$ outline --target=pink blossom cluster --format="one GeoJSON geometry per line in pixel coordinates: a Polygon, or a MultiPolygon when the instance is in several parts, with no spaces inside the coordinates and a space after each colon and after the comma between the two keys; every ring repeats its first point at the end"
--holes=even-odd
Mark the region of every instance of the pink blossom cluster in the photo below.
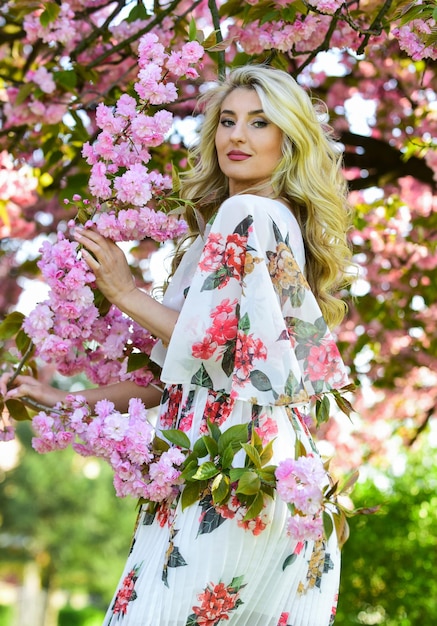
{"type": "Polygon", "coordinates": [[[37,185],[37,180],[33,176],[31,170],[24,167],[16,167],[10,154],[3,150],[0,154],[0,239],[11,237],[19,237],[25,239],[31,236],[35,231],[35,225],[23,219],[21,209],[35,202],[36,197],[35,192],[37,185]]]}
{"type": "Polygon", "coordinates": [[[83,372],[96,384],[109,384],[121,379],[130,379],[144,385],[150,383],[154,377],[149,371],[143,369],[128,373],[127,360],[130,352],[126,350],[127,345],[149,355],[155,341],[147,331],[122,314],[116,307],[111,307],[106,315],[100,316],[99,311],[94,302],[93,286],[95,278],[85,262],[78,254],[78,244],[67,239],[59,231],[56,243],[44,242],[41,251],[41,259],[38,263],[44,278],[50,289],[48,299],[37,304],[24,320],[23,327],[35,345],[37,355],[46,362],[56,364],[58,371],[67,376],[83,372]]]}
{"type": "Polygon", "coordinates": [[[93,456],[104,459],[114,471],[114,486],[118,497],[133,496],[156,502],[175,497],[178,489],[180,471],[178,467],[185,461],[185,455],[177,448],[171,448],[162,452],[156,452],[153,448],[154,430],[147,418],[147,411],[139,398],[130,399],[127,415],[116,411],[113,403],[107,400],[97,401],[93,414],[84,397],[79,395],[71,395],[66,397],[66,404],[57,404],[51,413],[41,412],[33,418],[33,427],[36,435],[31,442],[36,452],[43,453],[63,449],[71,445],[76,452],[83,456],[93,456]]]}
{"type": "Polygon", "coordinates": [[[126,240],[133,237],[140,239],[147,237],[162,241],[185,233],[186,225],[174,215],[168,215],[163,211],[152,209],[146,205],[153,200],[159,199],[172,185],[170,177],[155,171],[148,171],[147,164],[151,158],[150,149],[163,143],[172,126],[173,116],[169,111],[162,109],[150,114],[148,105],[161,105],[172,102],[178,97],[175,83],[168,80],[169,76],[197,78],[198,72],[193,66],[202,58],[204,49],[195,41],[184,44],[181,49],[167,53],[155,34],[149,32],[140,39],[138,50],[139,71],[134,87],[136,98],[124,93],[113,108],[100,103],[96,113],[96,123],[101,132],[92,146],[89,142],[84,144],[83,155],[91,166],[89,189],[98,202],[93,220],[99,232],[116,240],[126,240]]]}
{"type": "Polygon", "coordinates": [[[436,24],[434,18],[427,21],[419,20],[415,20],[405,26],[397,27],[392,30],[392,35],[398,40],[400,48],[406,52],[415,62],[425,58],[437,59],[437,45],[427,45],[425,42],[425,37],[430,36],[432,32],[435,32],[436,24]]]}
{"type": "Polygon", "coordinates": [[[276,488],[279,495],[288,505],[293,514],[288,523],[287,532],[295,541],[316,540],[323,535],[323,525],[322,516],[324,495],[322,488],[327,483],[327,476],[321,459],[313,455],[307,456],[300,456],[296,459],[287,459],[279,463],[275,473],[277,480],[276,488]]]}

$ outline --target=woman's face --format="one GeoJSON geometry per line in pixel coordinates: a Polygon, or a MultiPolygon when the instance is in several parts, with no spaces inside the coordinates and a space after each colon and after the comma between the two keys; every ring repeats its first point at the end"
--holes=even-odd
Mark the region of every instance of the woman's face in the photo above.
{"type": "MultiPolygon", "coordinates": [[[[242,192],[251,187],[270,180],[273,171],[282,157],[281,147],[282,141],[282,131],[265,117],[259,97],[253,89],[235,88],[222,102],[220,117],[215,138],[215,143],[220,169],[229,178],[229,191],[230,195],[242,192]]],[[[270,192],[267,188],[266,195],[270,192]]]]}

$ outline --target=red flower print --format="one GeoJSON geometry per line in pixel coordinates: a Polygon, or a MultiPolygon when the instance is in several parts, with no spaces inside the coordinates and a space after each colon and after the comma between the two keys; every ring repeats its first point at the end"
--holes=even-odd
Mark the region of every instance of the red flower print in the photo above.
{"type": "Polygon", "coordinates": [[[219,233],[211,233],[209,236],[203,251],[202,256],[199,262],[199,267],[204,271],[213,272],[219,269],[223,263],[223,255],[225,248],[222,235],[219,233]]]}
{"type": "Polygon", "coordinates": [[[247,242],[247,238],[236,233],[233,233],[227,237],[226,246],[223,258],[223,262],[226,267],[233,269],[233,277],[240,280],[243,274],[247,242]]]}
{"type": "Polygon", "coordinates": [[[170,527],[174,517],[174,511],[165,501],[159,503],[157,507],[156,514],[158,522],[161,528],[167,525],[170,527]]]}
{"type": "Polygon", "coordinates": [[[163,405],[159,420],[159,425],[163,428],[172,428],[176,423],[180,406],[182,399],[182,388],[178,385],[173,385],[168,388],[168,398],[163,405]]]}
{"type": "Polygon", "coordinates": [[[218,345],[226,345],[230,341],[234,340],[237,334],[238,320],[235,315],[229,316],[225,313],[222,313],[214,317],[213,326],[209,329],[218,345]]]}
{"type": "Polygon", "coordinates": [[[239,595],[234,589],[228,588],[222,583],[217,584],[211,583],[206,588],[203,593],[199,594],[198,599],[202,605],[193,607],[193,611],[196,616],[198,626],[216,626],[220,620],[228,620],[230,611],[237,607],[236,606],[239,595]]]}
{"type": "Polygon", "coordinates": [[[207,422],[208,421],[212,422],[220,426],[225,422],[231,413],[235,402],[226,395],[222,395],[212,390],[209,390],[207,399],[203,414],[200,431],[204,433],[208,433],[207,422]]]}
{"type": "Polygon", "coordinates": [[[289,613],[287,613],[283,612],[281,615],[277,626],[287,626],[288,622],[289,613]]]}
{"type": "Polygon", "coordinates": [[[210,333],[207,333],[201,342],[194,343],[192,346],[192,353],[193,357],[204,360],[207,360],[212,357],[218,345],[217,341],[214,339],[210,333]]]}
{"type": "Polygon", "coordinates": [[[123,581],[122,585],[117,594],[112,607],[112,611],[114,615],[125,615],[127,612],[129,602],[130,602],[136,599],[137,595],[134,588],[138,577],[138,572],[141,566],[135,566],[126,576],[123,581]]]}
{"type": "Polygon", "coordinates": [[[275,420],[265,415],[259,417],[259,426],[255,427],[255,431],[262,440],[263,445],[267,445],[272,439],[276,437],[278,433],[278,429],[277,424],[275,420]]]}
{"type": "Polygon", "coordinates": [[[260,339],[253,338],[253,335],[247,335],[239,330],[237,337],[235,359],[236,377],[240,383],[245,383],[248,379],[251,373],[254,368],[253,364],[254,360],[259,359],[266,360],[267,356],[267,351],[263,343],[260,339]]]}
{"type": "Polygon", "coordinates": [[[339,368],[340,357],[338,349],[334,341],[332,339],[327,341],[322,341],[320,345],[311,347],[308,356],[308,376],[311,381],[317,381],[319,380],[337,382],[338,377],[343,375],[339,368]]]}
{"type": "Polygon", "coordinates": [[[240,520],[237,523],[237,525],[247,531],[251,531],[254,536],[258,536],[264,531],[266,527],[266,523],[258,515],[258,517],[246,521],[240,520]]]}

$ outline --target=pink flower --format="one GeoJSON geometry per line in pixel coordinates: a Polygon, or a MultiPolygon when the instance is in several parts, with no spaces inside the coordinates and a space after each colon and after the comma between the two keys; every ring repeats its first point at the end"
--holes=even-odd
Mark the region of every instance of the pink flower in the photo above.
{"type": "Polygon", "coordinates": [[[117,198],[122,202],[130,203],[136,206],[145,206],[152,196],[150,186],[147,179],[147,168],[139,163],[133,165],[121,176],[115,179],[114,184],[117,194],[117,198]]]}
{"type": "Polygon", "coordinates": [[[37,84],[43,92],[49,94],[56,90],[56,86],[52,75],[45,67],[41,67],[36,70],[32,70],[28,71],[26,75],[26,79],[33,82],[37,84]]]}
{"type": "Polygon", "coordinates": [[[321,516],[313,518],[308,516],[302,516],[296,514],[290,518],[287,524],[287,532],[292,539],[298,542],[303,541],[320,539],[323,535],[323,522],[321,516]]]}

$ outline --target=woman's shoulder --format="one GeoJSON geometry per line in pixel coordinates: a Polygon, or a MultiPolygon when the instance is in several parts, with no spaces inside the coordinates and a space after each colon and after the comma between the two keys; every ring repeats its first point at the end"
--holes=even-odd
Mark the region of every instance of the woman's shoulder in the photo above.
{"type": "Polygon", "coordinates": [[[263,220],[269,218],[276,222],[280,222],[285,223],[288,228],[300,230],[298,223],[291,209],[280,199],[269,198],[252,194],[237,194],[225,200],[220,207],[218,213],[224,216],[228,215],[234,217],[239,217],[243,218],[249,215],[256,221],[263,220]]]}

